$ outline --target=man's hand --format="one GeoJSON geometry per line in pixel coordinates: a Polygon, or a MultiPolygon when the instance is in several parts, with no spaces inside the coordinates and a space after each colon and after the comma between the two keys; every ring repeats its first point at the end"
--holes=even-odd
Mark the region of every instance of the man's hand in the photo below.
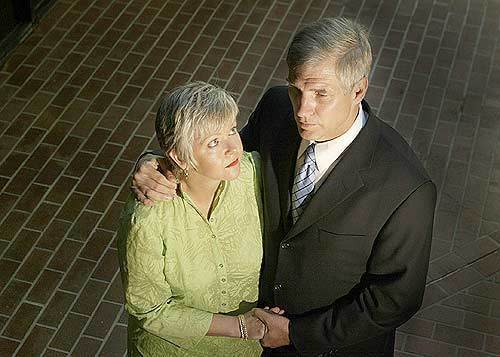
{"type": "Polygon", "coordinates": [[[175,178],[171,172],[166,172],[165,175],[158,171],[159,163],[156,157],[157,156],[145,154],[139,161],[133,176],[131,189],[137,199],[146,205],[152,205],[155,200],[162,200],[173,199],[176,195],[177,184],[175,178]]]}
{"type": "Polygon", "coordinates": [[[290,320],[278,313],[272,312],[275,311],[274,307],[272,310],[265,309],[255,309],[254,312],[255,316],[259,318],[266,326],[267,330],[264,336],[261,340],[261,346],[266,347],[275,348],[291,344],[290,343],[289,336],[289,321],[290,320]]]}

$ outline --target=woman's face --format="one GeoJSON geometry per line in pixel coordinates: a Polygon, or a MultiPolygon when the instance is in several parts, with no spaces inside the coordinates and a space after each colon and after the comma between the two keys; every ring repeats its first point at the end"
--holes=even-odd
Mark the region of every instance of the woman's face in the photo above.
{"type": "Polygon", "coordinates": [[[204,138],[197,140],[193,143],[193,152],[197,165],[196,170],[192,169],[189,170],[189,176],[194,175],[198,175],[207,180],[211,180],[218,183],[222,180],[229,181],[238,178],[240,171],[240,162],[243,151],[242,143],[236,127],[236,122],[232,121],[219,131],[211,134],[204,138]]]}

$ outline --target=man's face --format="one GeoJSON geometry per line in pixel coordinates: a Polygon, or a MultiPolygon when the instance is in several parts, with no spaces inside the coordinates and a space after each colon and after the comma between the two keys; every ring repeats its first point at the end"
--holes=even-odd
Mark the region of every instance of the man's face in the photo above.
{"type": "Polygon", "coordinates": [[[360,103],[366,91],[367,82],[365,78],[361,79],[355,86],[353,90],[346,94],[342,90],[340,82],[335,74],[333,60],[325,60],[316,64],[304,64],[293,72],[289,71],[288,81],[289,85],[289,96],[293,106],[294,114],[298,129],[302,138],[307,140],[324,141],[338,137],[347,131],[355,121],[360,103]]]}

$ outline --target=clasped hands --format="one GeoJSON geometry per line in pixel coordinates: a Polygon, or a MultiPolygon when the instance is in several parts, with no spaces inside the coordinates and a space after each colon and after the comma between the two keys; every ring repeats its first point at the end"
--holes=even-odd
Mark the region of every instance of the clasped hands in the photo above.
{"type": "Polygon", "coordinates": [[[266,307],[265,309],[255,308],[245,314],[244,315],[247,327],[248,335],[248,339],[259,339],[262,346],[267,347],[274,348],[291,344],[290,343],[289,336],[289,319],[283,316],[284,310],[282,310],[278,307],[270,308],[272,309],[266,307]]]}

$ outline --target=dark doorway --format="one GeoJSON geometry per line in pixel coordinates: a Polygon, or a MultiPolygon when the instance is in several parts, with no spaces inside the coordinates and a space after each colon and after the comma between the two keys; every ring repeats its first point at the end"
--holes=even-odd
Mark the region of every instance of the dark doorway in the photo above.
{"type": "Polygon", "coordinates": [[[21,41],[24,36],[31,28],[36,19],[42,15],[54,0],[0,0],[0,65],[2,62],[6,55],[15,45],[21,41]]]}

